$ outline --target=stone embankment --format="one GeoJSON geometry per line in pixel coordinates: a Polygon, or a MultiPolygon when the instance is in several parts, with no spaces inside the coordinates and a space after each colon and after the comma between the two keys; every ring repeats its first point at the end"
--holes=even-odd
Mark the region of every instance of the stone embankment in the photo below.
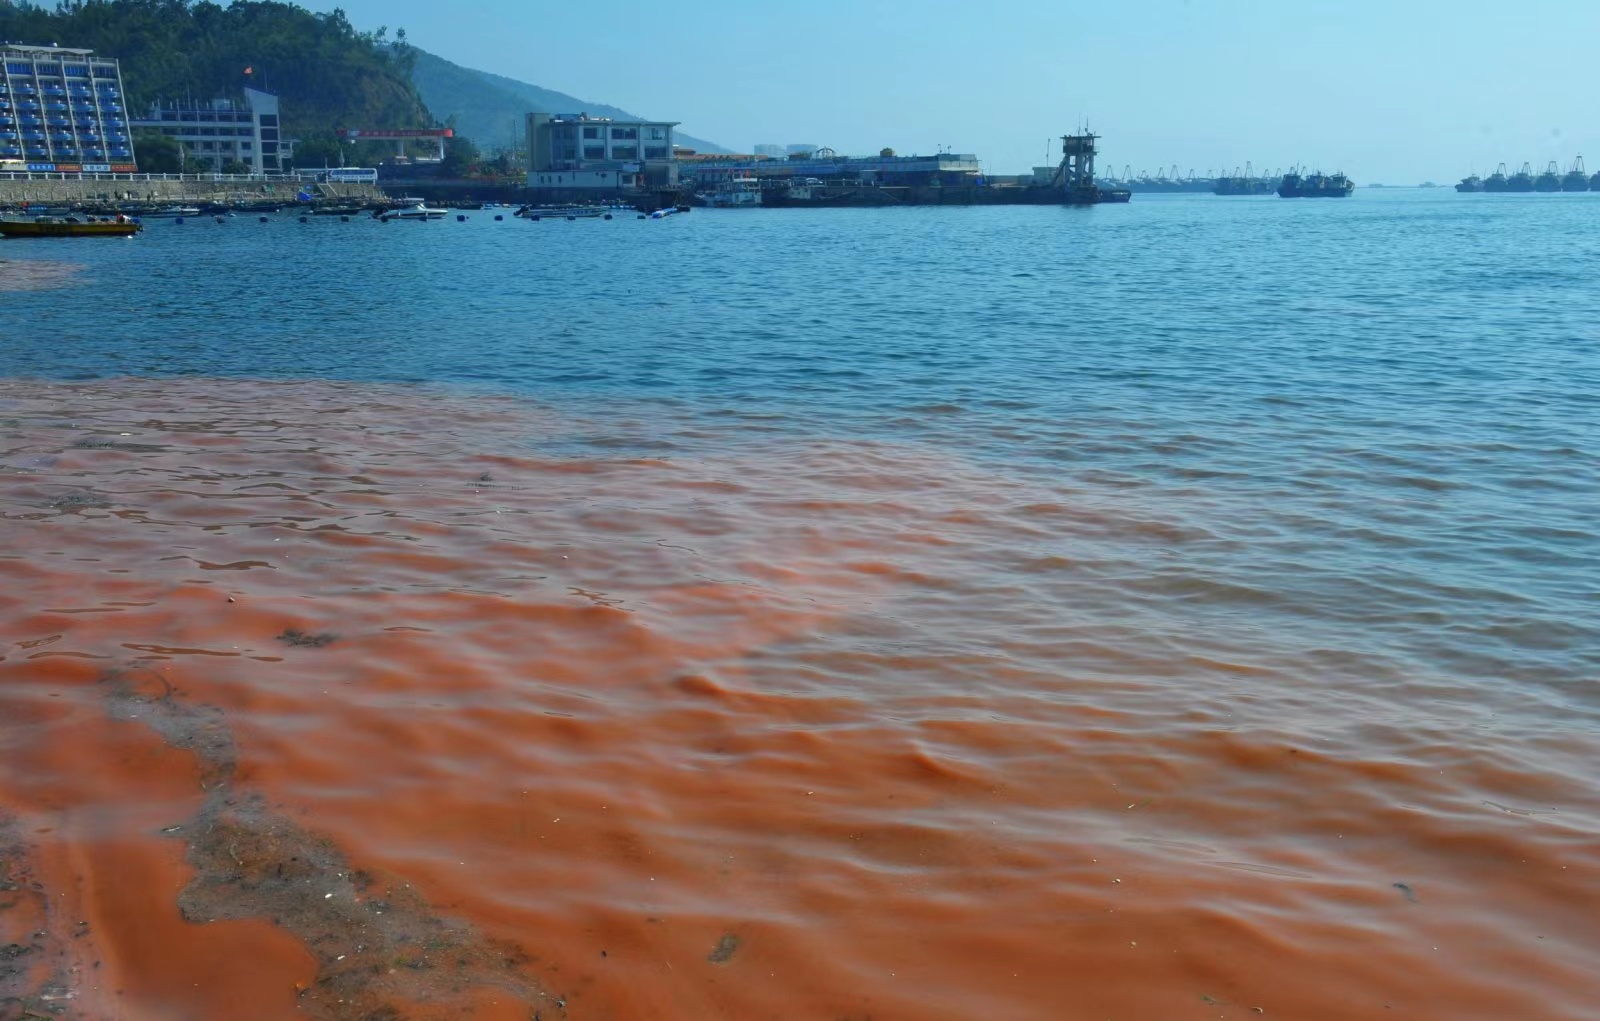
{"type": "Polygon", "coordinates": [[[318,200],[348,200],[356,202],[382,199],[382,192],[375,186],[358,184],[311,184],[293,180],[207,179],[83,178],[35,178],[0,179],[0,206],[153,203],[197,205],[212,204],[240,204],[270,201],[293,202],[302,190],[308,191],[318,200]]]}

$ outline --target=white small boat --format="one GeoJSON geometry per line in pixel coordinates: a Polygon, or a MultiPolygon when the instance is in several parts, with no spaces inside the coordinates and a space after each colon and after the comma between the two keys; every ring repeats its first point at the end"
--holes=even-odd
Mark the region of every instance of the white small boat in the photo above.
{"type": "Polygon", "coordinates": [[[428,207],[423,201],[419,200],[413,205],[409,205],[396,208],[392,207],[380,214],[379,218],[385,222],[392,220],[432,220],[443,219],[448,213],[447,209],[428,207]]]}
{"type": "Polygon", "coordinates": [[[142,219],[156,219],[194,217],[198,217],[201,211],[198,207],[180,206],[174,206],[163,209],[140,214],[142,219]]]}
{"type": "Polygon", "coordinates": [[[755,208],[761,206],[761,181],[752,177],[740,177],[727,180],[702,196],[711,208],[755,208]]]}

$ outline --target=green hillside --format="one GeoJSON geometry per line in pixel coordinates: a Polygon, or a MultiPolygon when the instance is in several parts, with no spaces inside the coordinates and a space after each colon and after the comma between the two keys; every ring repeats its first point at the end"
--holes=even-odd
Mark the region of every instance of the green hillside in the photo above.
{"type": "Polygon", "coordinates": [[[331,138],[335,128],[346,126],[425,127],[434,123],[409,79],[415,51],[402,40],[391,42],[383,32],[358,33],[341,11],[319,15],[293,4],[266,0],[235,0],[226,7],[202,0],[65,0],[53,9],[11,0],[0,0],[0,40],[87,48],[120,60],[131,111],[141,111],[158,99],[207,99],[235,94],[246,84],[279,95],[287,132],[301,139],[331,138]]]}
{"type": "MultiPolygon", "coordinates": [[[[416,51],[411,80],[430,111],[445,122],[454,117],[455,128],[486,150],[506,147],[515,139],[519,144],[525,115],[530,112],[567,113],[587,112],[592,115],[620,119],[639,119],[632,114],[606,104],[582,100],[565,94],[498,75],[463,67],[421,50],[416,51]]],[[[716,144],[679,133],[678,142],[705,152],[728,152],[716,144]]]]}

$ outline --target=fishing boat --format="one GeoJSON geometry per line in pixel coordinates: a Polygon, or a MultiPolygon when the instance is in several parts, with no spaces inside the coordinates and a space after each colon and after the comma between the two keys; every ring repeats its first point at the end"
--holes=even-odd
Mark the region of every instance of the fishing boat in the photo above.
{"type": "Polygon", "coordinates": [[[1325,175],[1319,172],[1305,175],[1296,170],[1284,175],[1278,189],[1278,194],[1284,198],[1348,197],[1352,193],[1356,185],[1343,173],[1325,175]]]}
{"type": "Polygon", "coordinates": [[[88,219],[43,217],[32,220],[0,220],[0,237],[11,238],[50,237],[122,237],[133,236],[142,230],[142,225],[125,217],[118,217],[114,219],[88,219]]]}
{"type": "Polygon", "coordinates": [[[708,206],[715,208],[759,208],[762,204],[762,194],[761,183],[756,177],[736,177],[721,183],[713,189],[704,193],[702,197],[708,206]]]}
{"type": "Polygon", "coordinates": [[[514,216],[532,221],[551,219],[571,220],[604,218],[611,219],[612,215],[605,206],[595,205],[554,205],[550,206],[525,206],[515,212],[514,216]]]}
{"type": "Polygon", "coordinates": [[[1535,179],[1535,190],[1539,192],[1548,193],[1558,192],[1562,190],[1562,177],[1557,162],[1552,159],[1548,165],[1545,171],[1535,179]]]}
{"type": "Polygon", "coordinates": [[[1586,170],[1581,154],[1576,160],[1569,172],[1562,178],[1562,190],[1569,192],[1582,192],[1591,190],[1590,178],[1586,170]]]}

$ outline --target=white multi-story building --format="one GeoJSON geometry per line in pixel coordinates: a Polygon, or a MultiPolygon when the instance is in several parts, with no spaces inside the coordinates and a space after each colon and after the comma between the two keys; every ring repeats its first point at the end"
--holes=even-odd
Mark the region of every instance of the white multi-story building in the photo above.
{"type": "Polygon", "coordinates": [[[93,50],[11,44],[0,45],[0,159],[25,162],[29,170],[72,173],[132,172],[136,169],[124,104],[124,93],[118,60],[93,56],[93,50]]]}
{"type": "Polygon", "coordinates": [[[544,113],[527,114],[528,182],[530,188],[621,190],[649,187],[677,187],[677,164],[673,156],[673,134],[676,122],[619,121],[580,114],[555,115],[544,113]]]}
{"type": "Polygon", "coordinates": [[[185,168],[191,172],[203,169],[219,170],[230,160],[245,164],[254,175],[286,172],[292,166],[293,142],[282,137],[278,97],[246,87],[243,100],[221,99],[206,101],[170,101],[154,105],[146,116],[134,120],[131,125],[138,130],[154,130],[177,140],[185,149],[185,168]]]}

